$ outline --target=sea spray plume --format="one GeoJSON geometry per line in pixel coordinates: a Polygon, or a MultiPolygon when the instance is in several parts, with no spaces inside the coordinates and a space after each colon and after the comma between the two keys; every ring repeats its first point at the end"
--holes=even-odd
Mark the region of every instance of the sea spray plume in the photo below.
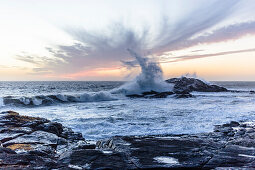
{"type": "Polygon", "coordinates": [[[141,73],[136,79],[137,82],[142,89],[146,89],[154,86],[163,79],[162,78],[163,73],[159,65],[155,62],[150,62],[148,58],[142,57],[130,49],[127,49],[128,51],[136,60],[138,62],[141,69],[141,73]]]}
{"type": "MultiPolygon", "coordinates": [[[[163,80],[163,73],[161,68],[158,63],[149,59],[150,58],[143,57],[132,50],[131,49],[127,49],[131,56],[135,58],[136,61],[139,65],[141,69],[141,73],[132,81],[126,84],[125,84],[119,88],[112,91],[112,93],[116,93],[135,94],[139,94],[143,92],[150,91],[155,91],[159,92],[168,91],[172,91],[172,85],[171,85],[167,83],[163,80]]],[[[130,64],[129,67],[131,66],[130,64]]]]}

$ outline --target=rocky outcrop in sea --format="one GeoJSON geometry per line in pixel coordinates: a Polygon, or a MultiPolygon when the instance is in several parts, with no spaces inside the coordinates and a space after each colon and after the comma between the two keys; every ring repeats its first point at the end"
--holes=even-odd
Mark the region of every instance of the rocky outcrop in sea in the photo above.
{"type": "Polygon", "coordinates": [[[166,80],[166,82],[174,85],[172,91],[168,91],[162,92],[152,91],[144,92],[140,94],[132,94],[126,95],[127,97],[136,98],[165,98],[170,95],[174,95],[176,99],[177,98],[189,98],[194,96],[191,94],[190,93],[194,91],[201,92],[226,92],[230,91],[225,88],[217,85],[212,85],[205,82],[201,80],[193,78],[182,77],[180,78],[173,78],[166,80]]]}
{"type": "Polygon", "coordinates": [[[226,88],[218,86],[219,85],[212,85],[203,81],[199,79],[193,78],[183,77],[179,77],[181,78],[173,78],[166,80],[167,83],[171,83],[175,85],[174,86],[173,91],[176,93],[181,93],[185,92],[189,93],[194,91],[201,92],[226,92],[228,91],[226,88]]]}
{"type": "Polygon", "coordinates": [[[0,169],[157,169],[176,168],[180,169],[187,168],[214,169],[229,168],[255,168],[255,122],[231,122],[227,124],[219,125],[215,126],[214,132],[209,133],[204,133],[189,135],[170,135],[148,136],[116,136],[106,140],[93,143],[87,143],[80,133],[73,132],[71,129],[63,126],[59,123],[50,121],[43,118],[24,116],[12,111],[8,111],[0,113],[0,139],[1,143],[0,150],[0,169]]]}

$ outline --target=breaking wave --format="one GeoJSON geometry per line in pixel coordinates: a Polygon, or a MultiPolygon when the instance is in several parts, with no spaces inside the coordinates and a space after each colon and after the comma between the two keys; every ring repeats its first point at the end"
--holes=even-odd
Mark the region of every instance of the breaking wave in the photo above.
{"type": "Polygon", "coordinates": [[[20,97],[8,96],[1,98],[0,99],[0,106],[8,105],[12,105],[21,106],[19,105],[28,106],[34,106],[49,105],[63,103],[82,102],[93,102],[108,101],[117,100],[117,99],[113,97],[110,93],[106,92],[98,92],[96,93],[84,93],[80,95],[65,95],[61,94],[53,95],[42,95],[30,97],[20,97]]]}

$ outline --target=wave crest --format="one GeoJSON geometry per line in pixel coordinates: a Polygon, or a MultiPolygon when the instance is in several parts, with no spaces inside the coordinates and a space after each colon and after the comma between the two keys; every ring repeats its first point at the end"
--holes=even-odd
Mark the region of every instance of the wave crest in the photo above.
{"type": "Polygon", "coordinates": [[[0,106],[9,105],[14,105],[33,106],[47,105],[63,103],[80,102],[93,102],[108,101],[117,100],[117,99],[113,97],[110,93],[106,92],[98,92],[96,93],[85,93],[78,95],[66,95],[62,94],[52,95],[42,95],[30,97],[20,97],[8,96],[1,98],[0,99],[0,106]],[[2,98],[2,102],[1,104],[1,100],[2,98]]]}

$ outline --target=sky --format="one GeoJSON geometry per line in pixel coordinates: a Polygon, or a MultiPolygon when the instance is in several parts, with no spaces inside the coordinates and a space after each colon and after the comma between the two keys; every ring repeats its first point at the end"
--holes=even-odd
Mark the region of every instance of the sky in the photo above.
{"type": "Polygon", "coordinates": [[[131,49],[143,57],[147,57],[160,64],[165,78],[177,77],[188,74],[197,76],[210,81],[216,80],[255,81],[255,5],[254,0],[133,0],[0,0],[0,81],[33,81],[64,80],[107,81],[130,80],[138,74],[140,70],[134,58],[128,53],[127,49],[131,49]]]}

